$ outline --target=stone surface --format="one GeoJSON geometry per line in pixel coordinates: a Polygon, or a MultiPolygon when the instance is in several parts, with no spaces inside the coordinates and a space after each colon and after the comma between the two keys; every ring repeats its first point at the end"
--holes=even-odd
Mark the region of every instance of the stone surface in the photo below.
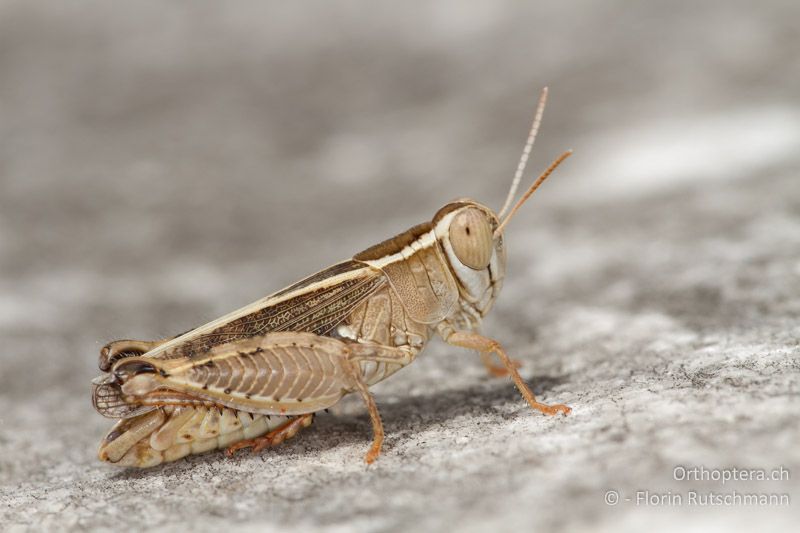
{"type": "Polygon", "coordinates": [[[624,2],[525,8],[501,1],[468,8],[457,1],[405,8],[322,3],[300,7],[264,4],[55,2],[10,1],[0,5],[0,517],[4,530],[115,529],[286,531],[495,530],[789,530],[797,525],[800,466],[800,151],[800,63],[797,2],[721,2],[632,5],[624,2]],[[431,216],[446,200],[468,195],[498,206],[517,160],[539,87],[551,86],[551,101],[531,167],[538,169],[565,147],[577,152],[510,226],[508,283],[484,329],[524,362],[523,373],[545,401],[569,403],[575,411],[566,419],[532,414],[507,380],[487,378],[476,355],[433,343],[417,362],[375,389],[388,434],[383,454],[373,467],[361,462],[371,437],[367,415],[357,399],[348,399],[288,444],[256,456],[207,454],[146,471],[119,470],[96,461],[95,449],[109,422],[92,412],[88,393],[99,347],[115,337],[156,338],[187,329],[249,302],[431,216]],[[675,480],[675,467],[786,469],[793,478],[777,481],[675,480]],[[789,494],[790,506],[689,505],[691,492],[789,494]],[[668,495],[671,505],[636,505],[637,490],[668,495]],[[615,507],[604,502],[612,489],[622,498],[615,507]]]}

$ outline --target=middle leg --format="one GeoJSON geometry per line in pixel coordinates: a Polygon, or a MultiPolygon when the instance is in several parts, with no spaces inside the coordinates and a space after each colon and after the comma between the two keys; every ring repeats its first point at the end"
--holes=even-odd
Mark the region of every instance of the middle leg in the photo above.
{"type": "Polygon", "coordinates": [[[373,442],[365,457],[365,463],[372,464],[379,456],[384,438],[384,431],[380,414],[373,396],[369,390],[368,385],[364,380],[360,363],[362,361],[369,361],[400,364],[404,366],[412,362],[416,354],[413,350],[370,343],[355,343],[349,346],[348,354],[341,361],[342,367],[351,379],[355,389],[360,395],[366,404],[370,417],[373,429],[373,442]]]}

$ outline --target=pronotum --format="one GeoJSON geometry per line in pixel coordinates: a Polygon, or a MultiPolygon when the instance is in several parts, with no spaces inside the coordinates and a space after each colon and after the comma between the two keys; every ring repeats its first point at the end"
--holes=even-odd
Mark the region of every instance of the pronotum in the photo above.
{"type": "Polygon", "coordinates": [[[315,413],[330,407],[347,393],[358,393],[367,406],[373,429],[373,442],[364,459],[370,464],[379,456],[384,436],[380,414],[369,388],[413,361],[435,334],[451,345],[477,351],[491,375],[509,376],[531,407],[547,415],[568,414],[571,408],[561,404],[549,405],[538,402],[499,342],[477,333],[483,317],[489,312],[501,288],[505,273],[504,229],[514,214],[556,167],[572,152],[567,151],[554,161],[510,210],[541,120],[548,89],[542,91],[535,117],[504,206],[498,213],[473,200],[463,199],[447,203],[430,220],[269,296],[174,338],[155,341],[117,340],[102,347],[99,365],[104,374],[93,381],[93,406],[104,416],[120,419],[100,443],[99,459],[124,466],[146,467],[214,449],[227,448],[228,455],[248,446],[255,451],[280,443],[311,424],[315,413]],[[502,365],[494,364],[493,353],[502,365]]]}

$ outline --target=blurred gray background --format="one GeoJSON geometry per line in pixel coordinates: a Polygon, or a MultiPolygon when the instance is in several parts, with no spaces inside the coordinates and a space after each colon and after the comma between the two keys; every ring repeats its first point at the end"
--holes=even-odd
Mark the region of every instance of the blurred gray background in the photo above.
{"type": "Polygon", "coordinates": [[[38,2],[0,1],[0,521],[6,529],[232,529],[249,531],[532,530],[783,530],[797,525],[800,498],[800,346],[800,7],[796,1],[484,3],[266,2],[38,2]],[[369,469],[361,461],[371,436],[367,415],[358,401],[347,401],[291,442],[256,456],[213,453],[143,472],[122,471],[96,461],[95,447],[110,424],[90,408],[89,387],[100,346],[115,338],[158,338],[197,326],[428,218],[447,200],[466,195],[499,207],[510,183],[540,89],[549,84],[551,96],[528,175],[537,172],[564,148],[576,151],[510,226],[508,283],[484,330],[505,343],[544,400],[572,405],[569,418],[539,417],[524,405],[509,381],[487,378],[477,356],[434,343],[412,366],[375,388],[388,433],[383,456],[369,469]],[[790,494],[792,506],[636,506],[639,490],[687,495],[688,491],[790,494]],[[788,468],[791,480],[727,483],[674,480],[674,466],[788,468]],[[609,489],[622,496],[615,507],[603,501],[609,489]]]}

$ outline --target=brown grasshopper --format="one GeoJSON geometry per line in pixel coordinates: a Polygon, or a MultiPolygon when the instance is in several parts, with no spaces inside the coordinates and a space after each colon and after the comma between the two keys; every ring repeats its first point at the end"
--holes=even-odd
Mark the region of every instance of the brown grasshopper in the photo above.
{"type": "Polygon", "coordinates": [[[144,467],[225,446],[228,454],[251,446],[255,451],[278,444],[311,424],[314,414],[337,403],[346,393],[357,392],[366,403],[373,427],[373,442],[364,459],[371,464],[379,455],[384,437],[381,417],[369,387],[412,362],[435,333],[451,345],[478,351],[485,366],[495,376],[509,375],[529,405],[544,414],[570,413],[569,406],[540,404],[517,370],[517,366],[498,342],[476,332],[501,290],[506,264],[503,230],[521,205],[571,152],[566,152],[553,162],[503,218],[513,200],[541,120],[548,90],[543,91],[506,203],[498,213],[470,199],[457,200],[442,207],[430,220],[265,298],[179,336],[158,341],[115,340],[101,350],[99,369],[107,373],[94,380],[93,405],[104,416],[121,419],[100,443],[99,459],[122,465],[144,467]],[[498,356],[501,366],[494,365],[490,354],[498,356]]]}

